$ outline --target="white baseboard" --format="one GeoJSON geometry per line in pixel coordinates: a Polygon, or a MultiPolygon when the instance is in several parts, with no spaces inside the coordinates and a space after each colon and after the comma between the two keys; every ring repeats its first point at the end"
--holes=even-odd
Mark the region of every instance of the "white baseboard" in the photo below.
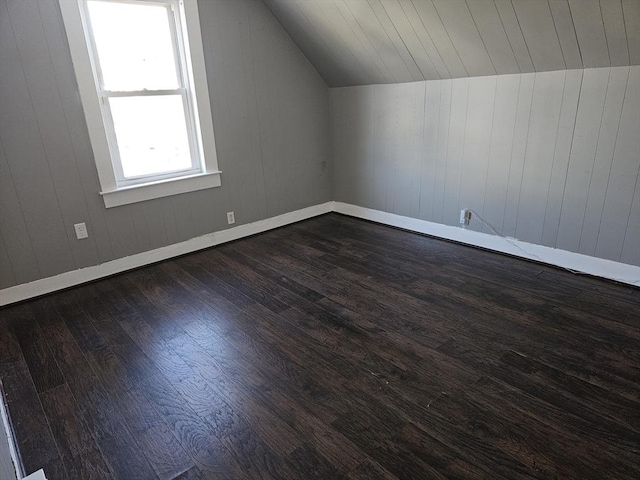
{"type": "Polygon", "coordinates": [[[470,245],[533,260],[599,277],[617,281],[635,286],[640,286],[640,267],[553,248],[488,234],[399,215],[340,202],[334,202],[333,210],[339,213],[417,232],[470,245]]]}
{"type": "Polygon", "coordinates": [[[208,234],[185,241],[96,265],[68,272],[0,290],[0,306],[7,305],[109,276],[146,265],[150,264],[256,234],[333,211],[333,201],[321,204],[286,213],[278,216],[208,234]]]}
{"type": "Polygon", "coordinates": [[[23,480],[47,480],[46,476],[45,475],[44,470],[41,469],[23,478],[23,480]]]}
{"type": "Polygon", "coordinates": [[[0,290],[0,307],[109,276],[129,270],[266,231],[334,211],[343,214],[438,237],[517,256],[640,287],[640,267],[630,265],[520,241],[487,234],[398,215],[340,202],[328,202],[305,208],[267,219],[208,234],[175,244],[111,261],[98,265],[72,271],[0,290]]]}

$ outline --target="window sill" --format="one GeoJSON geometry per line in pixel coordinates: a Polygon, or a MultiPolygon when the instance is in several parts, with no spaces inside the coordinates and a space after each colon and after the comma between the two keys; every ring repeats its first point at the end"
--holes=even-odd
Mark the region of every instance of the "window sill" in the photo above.
{"type": "Polygon", "coordinates": [[[220,171],[216,172],[203,173],[186,177],[175,178],[171,179],[125,187],[114,190],[100,192],[103,198],[106,208],[110,208],[143,201],[200,190],[221,186],[220,171]]]}

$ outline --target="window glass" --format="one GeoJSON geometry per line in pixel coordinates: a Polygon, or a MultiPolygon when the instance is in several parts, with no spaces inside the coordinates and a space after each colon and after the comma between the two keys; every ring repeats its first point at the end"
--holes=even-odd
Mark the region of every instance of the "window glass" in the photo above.
{"type": "Polygon", "coordinates": [[[192,167],[182,96],[178,95],[142,96],[140,97],[113,97],[109,99],[114,128],[124,177],[129,178],[144,175],[159,174],[188,169],[192,167]]]}
{"type": "Polygon", "coordinates": [[[104,90],[117,91],[176,89],[180,86],[176,66],[174,46],[171,32],[169,10],[166,5],[141,4],[110,2],[91,0],[87,3],[96,48],[99,60],[104,90]]]}

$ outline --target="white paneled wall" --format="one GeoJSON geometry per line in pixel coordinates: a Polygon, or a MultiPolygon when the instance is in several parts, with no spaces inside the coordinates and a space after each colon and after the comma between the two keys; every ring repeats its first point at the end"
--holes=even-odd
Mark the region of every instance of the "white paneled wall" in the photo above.
{"type": "MultiPolygon", "coordinates": [[[[334,200],[448,225],[457,225],[460,208],[474,209],[503,235],[529,242],[640,266],[640,193],[638,185],[640,166],[640,66],[516,74],[398,84],[339,88],[330,90],[334,173],[334,200]]],[[[472,222],[471,229],[489,231],[478,222],[472,222]]]]}

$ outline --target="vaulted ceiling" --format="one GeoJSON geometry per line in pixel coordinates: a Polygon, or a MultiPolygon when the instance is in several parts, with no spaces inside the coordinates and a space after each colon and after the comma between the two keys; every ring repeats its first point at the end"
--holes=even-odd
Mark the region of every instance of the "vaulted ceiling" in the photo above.
{"type": "Polygon", "coordinates": [[[395,83],[461,77],[640,64],[640,0],[263,0],[330,87],[384,83],[395,83]]]}

